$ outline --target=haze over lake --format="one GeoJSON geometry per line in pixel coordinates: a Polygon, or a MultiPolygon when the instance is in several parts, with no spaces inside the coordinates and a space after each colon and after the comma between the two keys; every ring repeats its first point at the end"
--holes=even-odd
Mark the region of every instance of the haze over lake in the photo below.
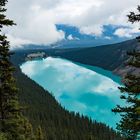
{"type": "MultiPolygon", "coordinates": [[[[120,96],[120,92],[118,88],[120,86],[119,82],[117,82],[115,82],[116,76],[111,73],[111,72],[99,69],[95,67],[90,66],[89,70],[89,66],[83,65],[79,65],[65,59],[48,57],[48,58],[40,60],[30,61],[29,61],[25,63],[20,66],[22,72],[29,76],[29,77],[35,81],[40,85],[52,93],[55,97],[58,102],[64,107],[68,110],[71,111],[79,112],[81,114],[91,117],[91,118],[100,122],[103,122],[110,126],[115,128],[115,124],[119,121],[120,117],[111,112],[111,108],[112,110],[116,105],[121,103],[122,102],[119,97],[120,96]],[[109,75],[110,76],[105,76],[105,75],[109,75]],[[96,71],[93,70],[96,69],[96,71]]],[[[119,81],[119,77],[118,76],[118,81],[119,81]]]]}

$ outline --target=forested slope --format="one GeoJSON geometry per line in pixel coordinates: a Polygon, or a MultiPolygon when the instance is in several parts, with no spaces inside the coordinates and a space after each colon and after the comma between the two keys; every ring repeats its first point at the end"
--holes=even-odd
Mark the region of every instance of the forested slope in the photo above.
{"type": "Polygon", "coordinates": [[[140,47],[136,39],[132,39],[134,40],[131,40],[115,44],[108,45],[96,47],[85,48],[77,49],[69,49],[59,50],[54,51],[54,55],[62,57],[73,61],[78,62],[85,64],[96,66],[109,70],[114,71],[117,69],[118,69],[118,71],[115,72],[118,74],[119,74],[119,69],[124,68],[124,62],[128,59],[127,52],[131,51],[139,47],[140,47]]]}
{"type": "Polygon", "coordinates": [[[135,49],[140,49],[140,45],[135,38],[134,40],[130,40],[123,42],[115,44],[100,46],[96,47],[84,48],[80,48],[62,49],[40,49],[39,51],[39,49],[19,51],[16,54],[13,58],[15,63],[24,62],[25,60],[25,58],[27,54],[34,52],[42,51],[46,52],[47,55],[52,56],[65,58],[75,62],[77,62],[89,65],[96,66],[100,67],[107,70],[113,71],[117,74],[118,74],[122,75],[118,72],[122,69],[125,69],[124,63],[128,60],[128,57],[127,52],[129,52],[135,49]]]}

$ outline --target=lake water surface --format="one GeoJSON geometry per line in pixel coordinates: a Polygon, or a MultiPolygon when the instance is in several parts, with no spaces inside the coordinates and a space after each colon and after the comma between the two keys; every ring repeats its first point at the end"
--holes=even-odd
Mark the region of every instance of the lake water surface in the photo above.
{"type": "Polygon", "coordinates": [[[121,101],[119,97],[120,96],[120,92],[118,89],[121,83],[120,82],[120,78],[114,75],[110,72],[97,67],[90,66],[74,63],[65,59],[48,57],[48,58],[40,60],[30,61],[26,62],[20,66],[22,72],[35,81],[40,85],[52,93],[55,97],[58,102],[64,107],[68,110],[71,111],[79,112],[81,114],[91,117],[91,118],[100,122],[103,122],[110,126],[115,128],[115,124],[119,121],[120,117],[111,112],[111,108],[112,110],[116,105],[121,103],[121,101]]]}

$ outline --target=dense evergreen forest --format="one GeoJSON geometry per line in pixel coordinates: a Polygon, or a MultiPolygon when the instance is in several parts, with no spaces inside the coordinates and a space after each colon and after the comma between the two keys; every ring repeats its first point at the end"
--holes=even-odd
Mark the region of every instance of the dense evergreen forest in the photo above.
{"type": "Polygon", "coordinates": [[[72,49],[56,50],[54,53],[54,55],[71,60],[75,62],[79,62],[85,64],[96,66],[112,71],[113,71],[117,68],[123,65],[124,63],[128,58],[127,52],[131,51],[137,48],[138,47],[140,47],[137,40],[135,39],[131,40],[130,40],[115,44],[101,46],[95,47],[86,48],[76,49],[72,49]]]}
{"type": "MultiPolygon", "coordinates": [[[[122,117],[120,121],[117,125],[117,128],[122,135],[126,140],[139,140],[140,138],[140,48],[139,50],[140,44],[140,36],[139,36],[136,38],[139,43],[139,47],[132,51],[127,53],[129,57],[129,59],[126,64],[128,66],[133,68],[131,69],[135,69],[135,73],[134,71],[126,72],[125,76],[123,80],[124,86],[120,87],[119,88],[122,93],[123,94],[119,97],[126,102],[126,104],[125,106],[117,105],[118,106],[114,109],[112,111],[116,113],[119,113],[122,117]]],[[[130,12],[130,14],[128,16],[128,21],[132,23],[133,24],[139,22],[140,22],[140,4],[137,8],[137,12],[130,12]]]]}
{"type": "Polygon", "coordinates": [[[38,126],[36,131],[36,135],[34,135],[33,131],[32,126],[29,121],[23,114],[22,109],[23,111],[23,108],[19,102],[18,90],[16,86],[15,78],[13,76],[15,69],[12,64],[10,60],[12,54],[10,51],[10,47],[8,39],[7,41],[7,36],[2,32],[3,27],[5,27],[15,25],[15,23],[11,20],[7,18],[6,19],[5,13],[7,10],[5,7],[8,1],[6,0],[1,0],[0,3],[0,140],[43,140],[43,138],[42,131],[40,126],[38,126]]]}
{"type": "Polygon", "coordinates": [[[19,89],[20,94],[20,101],[25,108],[26,108],[24,112],[24,113],[29,119],[35,129],[38,125],[40,125],[45,136],[45,140],[76,140],[121,140],[120,136],[115,131],[104,124],[93,121],[87,117],[81,116],[77,113],[67,111],[63,108],[61,106],[49,92],[45,90],[37,84],[22,73],[21,72],[18,66],[18,64],[19,64],[24,61],[26,55],[22,52],[15,55],[16,57],[13,56],[12,60],[14,63],[17,69],[15,75],[15,76],[17,80],[17,85],[19,89]]]}

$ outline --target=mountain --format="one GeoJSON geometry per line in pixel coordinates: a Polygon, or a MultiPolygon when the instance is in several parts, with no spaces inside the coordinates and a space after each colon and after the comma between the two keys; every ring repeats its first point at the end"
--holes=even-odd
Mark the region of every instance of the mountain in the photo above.
{"type": "Polygon", "coordinates": [[[114,36],[114,32],[120,27],[113,27],[109,25],[108,26],[104,26],[104,31],[102,35],[97,37],[98,36],[94,37],[96,36],[90,34],[88,35],[80,32],[78,28],[74,27],[75,26],[64,25],[58,24],[60,25],[56,25],[57,30],[61,31],[65,33],[65,38],[62,40],[53,44],[49,45],[37,45],[33,44],[25,45],[21,48],[27,50],[36,49],[41,49],[58,48],[79,48],[92,47],[104,45],[108,44],[112,44],[124,41],[128,39],[129,38],[123,37],[121,37],[121,38],[115,35],[114,36]]]}
{"type": "MultiPolygon", "coordinates": [[[[54,50],[54,51],[51,55],[57,56],[68,59],[72,61],[81,63],[94,66],[97,66],[107,70],[113,71],[115,74],[123,76],[126,72],[126,70],[129,71],[135,71],[131,68],[129,68],[124,65],[124,64],[128,59],[127,51],[128,52],[132,51],[135,49],[140,49],[140,45],[135,38],[134,40],[130,40],[115,44],[105,45],[96,47],[82,48],[72,49],[68,49],[54,50]]],[[[49,54],[49,51],[48,52],[49,54]]]]}
{"type": "MultiPolygon", "coordinates": [[[[35,52],[43,51],[44,52],[48,55],[52,56],[65,58],[75,62],[77,62],[89,65],[96,66],[100,67],[104,69],[109,70],[120,76],[124,76],[126,72],[133,71],[136,72],[134,73],[139,73],[136,71],[134,69],[127,66],[124,64],[128,61],[128,57],[127,52],[133,51],[135,49],[140,49],[140,45],[137,41],[136,39],[131,39],[133,40],[130,40],[114,44],[105,45],[94,47],[84,47],[60,48],[62,47],[57,48],[53,47],[55,48],[49,47],[51,48],[44,48],[44,46],[40,47],[38,46],[37,48],[39,49],[32,49],[16,50],[16,52],[20,53],[20,55],[25,57],[28,54],[35,52]]],[[[22,62],[26,61],[22,57],[18,60],[23,59],[22,62]]],[[[13,61],[19,61],[14,57],[12,58],[16,59],[13,61]]],[[[30,47],[33,48],[35,47],[30,47]]]]}
{"type": "MultiPolygon", "coordinates": [[[[61,24],[56,24],[56,29],[59,31],[63,32],[65,35],[64,39],[55,43],[50,45],[40,44],[41,45],[33,44],[25,45],[21,48],[24,49],[40,49],[57,48],[67,48],[88,47],[99,46],[109,44],[114,44],[120,42],[125,41],[129,39],[131,38],[129,37],[121,37],[115,34],[116,31],[121,28],[127,29],[129,27],[121,26],[104,25],[103,28],[104,31],[103,32],[101,35],[89,34],[83,33],[85,32],[80,31],[80,29],[74,26],[67,25],[61,24]]],[[[140,35],[138,34],[133,34],[133,37],[140,35]]]]}
{"type": "Polygon", "coordinates": [[[17,60],[15,57],[13,57],[14,61],[18,61],[18,60],[23,59],[22,62],[24,62],[23,55],[24,57],[28,54],[35,52],[43,51],[44,52],[49,56],[52,56],[65,58],[75,62],[77,62],[89,65],[96,66],[100,67],[104,69],[109,70],[120,76],[124,76],[126,72],[135,71],[133,72],[137,73],[139,72],[134,70],[134,69],[127,66],[125,64],[128,60],[129,56],[128,58],[127,52],[133,51],[135,49],[140,49],[140,45],[137,41],[136,39],[131,39],[133,40],[130,40],[114,44],[105,45],[94,47],[85,47],[65,48],[60,48],[62,47],[56,48],[44,48],[42,47],[37,49],[21,50],[17,50],[16,52],[20,53],[21,57],[17,60]]]}
{"type": "MultiPolygon", "coordinates": [[[[50,45],[39,45],[33,44],[25,45],[22,47],[18,49],[23,50],[31,50],[35,49],[33,50],[44,49],[51,49],[49,48],[55,49],[53,48],[59,49],[63,49],[78,48],[84,48],[93,47],[93,46],[95,47],[100,45],[111,44],[112,42],[108,40],[106,42],[103,38],[103,40],[93,39],[86,39],[80,40],[74,39],[76,40],[63,40],[50,45]]],[[[114,43],[120,42],[118,41],[114,41],[114,43]]]]}

